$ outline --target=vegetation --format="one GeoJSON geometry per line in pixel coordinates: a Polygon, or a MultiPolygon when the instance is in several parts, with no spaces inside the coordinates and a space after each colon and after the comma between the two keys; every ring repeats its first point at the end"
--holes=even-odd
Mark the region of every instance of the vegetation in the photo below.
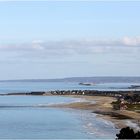
{"type": "Polygon", "coordinates": [[[119,110],[120,108],[120,101],[118,100],[116,101],[115,101],[111,103],[113,107],[115,110],[119,110]]]}
{"type": "Polygon", "coordinates": [[[140,101],[140,94],[135,94],[131,93],[133,94],[128,94],[124,96],[124,100],[125,100],[130,103],[139,103],[140,101]]]}
{"type": "Polygon", "coordinates": [[[133,94],[125,94],[118,98],[117,101],[113,102],[112,103],[114,109],[117,110],[121,109],[122,106],[125,106],[127,108],[124,108],[131,111],[140,112],[140,94],[135,94],[131,93],[133,94]]]}
{"type": "Polygon", "coordinates": [[[140,104],[126,104],[128,108],[127,109],[127,110],[134,111],[140,113],[140,104]]]}
{"type": "Polygon", "coordinates": [[[119,134],[116,134],[118,140],[119,139],[140,139],[140,131],[136,132],[134,132],[134,130],[129,127],[125,127],[127,128],[123,128],[121,129],[119,134]]]}

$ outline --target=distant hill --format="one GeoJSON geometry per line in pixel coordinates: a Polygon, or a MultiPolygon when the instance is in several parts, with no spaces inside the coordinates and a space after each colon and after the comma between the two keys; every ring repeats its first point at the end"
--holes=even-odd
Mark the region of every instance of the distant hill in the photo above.
{"type": "Polygon", "coordinates": [[[0,82],[85,82],[100,83],[110,83],[114,82],[112,83],[127,82],[133,82],[140,83],[140,77],[68,77],[70,78],[50,79],[29,79],[13,80],[1,80],[0,82]]]}

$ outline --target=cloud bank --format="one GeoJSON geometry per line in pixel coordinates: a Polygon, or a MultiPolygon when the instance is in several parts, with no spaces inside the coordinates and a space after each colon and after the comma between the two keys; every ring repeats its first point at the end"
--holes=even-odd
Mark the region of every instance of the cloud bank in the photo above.
{"type": "Polygon", "coordinates": [[[113,52],[118,52],[122,51],[125,52],[134,50],[135,51],[138,49],[140,49],[140,36],[136,37],[124,37],[121,39],[103,39],[95,40],[97,39],[87,40],[88,39],[82,40],[72,40],[54,41],[48,41],[46,42],[41,40],[37,40],[30,42],[32,43],[14,44],[8,44],[0,45],[0,51],[9,51],[25,53],[39,54],[56,55],[67,54],[65,55],[72,54],[85,54],[94,53],[113,52]]]}

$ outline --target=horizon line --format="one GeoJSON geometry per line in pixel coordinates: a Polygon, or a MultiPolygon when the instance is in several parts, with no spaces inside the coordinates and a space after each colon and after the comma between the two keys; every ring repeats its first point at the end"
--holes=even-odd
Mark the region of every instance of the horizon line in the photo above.
{"type": "Polygon", "coordinates": [[[54,78],[32,78],[18,79],[0,79],[0,82],[5,81],[27,81],[30,80],[28,81],[33,80],[62,80],[66,79],[79,78],[140,78],[140,76],[75,76],[73,77],[68,77],[54,78]]]}

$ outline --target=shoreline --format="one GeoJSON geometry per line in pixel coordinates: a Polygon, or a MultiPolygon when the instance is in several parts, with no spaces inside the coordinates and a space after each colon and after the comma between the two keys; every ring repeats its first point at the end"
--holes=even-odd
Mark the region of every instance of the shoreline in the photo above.
{"type": "Polygon", "coordinates": [[[118,128],[120,129],[124,127],[129,126],[127,123],[127,121],[131,121],[132,122],[128,124],[132,124],[130,125],[135,126],[140,129],[140,113],[135,112],[133,111],[123,110],[119,110],[113,109],[113,105],[111,103],[117,100],[117,98],[122,97],[125,95],[130,94],[139,94],[140,92],[138,91],[107,91],[89,90],[58,90],[54,91],[47,91],[49,92],[41,91],[26,92],[18,93],[14,93],[0,94],[2,96],[14,96],[12,95],[20,96],[24,95],[25,96],[54,96],[71,97],[75,98],[84,99],[83,101],[63,104],[58,104],[46,106],[48,107],[67,108],[69,108],[81,110],[88,110],[92,113],[98,114],[97,115],[97,116],[110,121],[114,123],[116,128],[118,128]]]}
{"type": "MultiPolygon", "coordinates": [[[[131,127],[136,126],[140,128],[138,123],[140,120],[140,114],[133,111],[123,110],[114,110],[111,104],[112,102],[116,100],[116,98],[114,97],[98,96],[76,95],[62,95],[60,96],[67,97],[71,97],[76,98],[85,99],[85,101],[71,103],[65,104],[61,104],[49,105],[48,107],[64,108],[68,108],[82,110],[84,111],[88,110],[92,113],[98,114],[97,115],[97,117],[100,117],[113,123],[117,129],[120,129],[124,127],[132,125],[131,127]],[[128,123],[130,124],[127,124],[128,123]]],[[[52,95],[55,96],[57,95],[52,95]]],[[[134,129],[136,129],[135,127],[134,129]]]]}

